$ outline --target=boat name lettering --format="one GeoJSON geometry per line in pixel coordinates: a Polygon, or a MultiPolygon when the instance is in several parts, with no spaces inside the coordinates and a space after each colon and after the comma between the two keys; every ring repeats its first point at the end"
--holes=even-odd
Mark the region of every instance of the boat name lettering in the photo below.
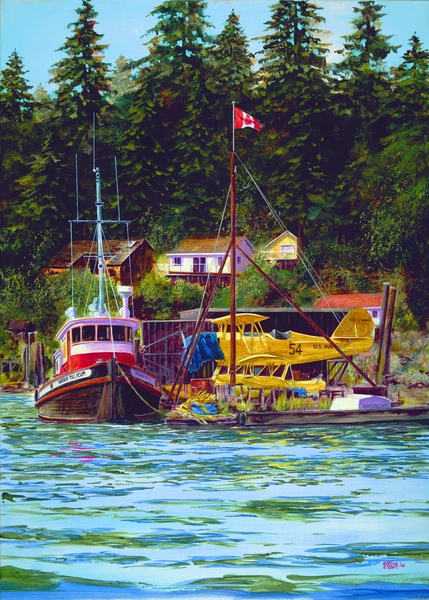
{"type": "Polygon", "coordinates": [[[39,399],[43,397],[47,394],[54,389],[67,383],[80,380],[91,376],[91,369],[85,369],[85,370],[70,374],[60,378],[61,379],[51,381],[51,383],[46,385],[43,389],[40,390],[39,395],[39,399]]]}
{"type": "Polygon", "coordinates": [[[71,374],[60,379],[56,382],[57,386],[62,385],[71,381],[72,381],[88,377],[91,373],[91,369],[86,369],[86,370],[74,373],[71,374]]]}
{"type": "Polygon", "coordinates": [[[362,407],[362,409],[389,409],[390,407],[387,403],[381,404],[364,404],[363,402],[362,407]]]}
{"type": "Polygon", "coordinates": [[[150,376],[145,373],[132,368],[131,369],[131,374],[135,377],[146,381],[150,383],[154,383],[155,379],[155,378],[150,376]]]}

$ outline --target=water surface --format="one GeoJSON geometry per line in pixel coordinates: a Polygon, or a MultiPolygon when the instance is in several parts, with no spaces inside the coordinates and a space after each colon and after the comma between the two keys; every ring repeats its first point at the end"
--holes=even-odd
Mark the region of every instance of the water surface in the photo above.
{"type": "Polygon", "coordinates": [[[7,395],[0,396],[3,421],[2,446],[2,599],[25,598],[109,599],[148,598],[354,598],[429,598],[428,479],[428,426],[413,424],[381,426],[297,429],[196,427],[138,424],[58,424],[39,421],[30,395],[7,395]]]}

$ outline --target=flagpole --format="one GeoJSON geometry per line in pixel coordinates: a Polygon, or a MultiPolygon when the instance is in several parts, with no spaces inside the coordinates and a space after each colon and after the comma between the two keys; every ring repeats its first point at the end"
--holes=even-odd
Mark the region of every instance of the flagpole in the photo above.
{"type": "Polygon", "coordinates": [[[230,386],[231,402],[235,401],[236,395],[236,245],[236,189],[235,158],[235,103],[233,100],[232,105],[232,149],[230,157],[231,196],[231,256],[230,261],[231,283],[230,308],[230,386]]]}

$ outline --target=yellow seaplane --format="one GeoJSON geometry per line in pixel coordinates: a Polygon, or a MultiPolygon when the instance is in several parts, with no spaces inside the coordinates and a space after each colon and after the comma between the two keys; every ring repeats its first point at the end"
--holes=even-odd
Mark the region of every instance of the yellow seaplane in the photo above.
{"type": "MultiPolygon", "coordinates": [[[[325,390],[326,383],[320,378],[299,381],[286,378],[290,365],[321,361],[341,356],[337,349],[322,337],[292,332],[283,333],[274,331],[270,333],[263,332],[261,322],[269,317],[248,313],[236,314],[236,362],[237,368],[236,381],[237,385],[267,389],[304,387],[308,393],[325,390]]],[[[349,312],[340,323],[330,338],[348,357],[368,351],[373,343],[372,333],[373,321],[366,309],[358,308],[349,312]]],[[[213,377],[214,385],[223,385],[230,382],[230,316],[216,318],[212,321],[218,326],[217,338],[225,359],[218,362],[213,377]]]]}

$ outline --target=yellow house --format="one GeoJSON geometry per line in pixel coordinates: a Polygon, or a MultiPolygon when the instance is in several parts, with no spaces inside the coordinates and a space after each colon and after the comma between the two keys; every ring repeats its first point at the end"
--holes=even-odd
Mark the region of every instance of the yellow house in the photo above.
{"type": "Polygon", "coordinates": [[[260,253],[261,257],[269,262],[274,261],[297,261],[298,257],[297,252],[297,239],[295,235],[288,231],[285,231],[267,245],[265,247],[260,253]]]}

